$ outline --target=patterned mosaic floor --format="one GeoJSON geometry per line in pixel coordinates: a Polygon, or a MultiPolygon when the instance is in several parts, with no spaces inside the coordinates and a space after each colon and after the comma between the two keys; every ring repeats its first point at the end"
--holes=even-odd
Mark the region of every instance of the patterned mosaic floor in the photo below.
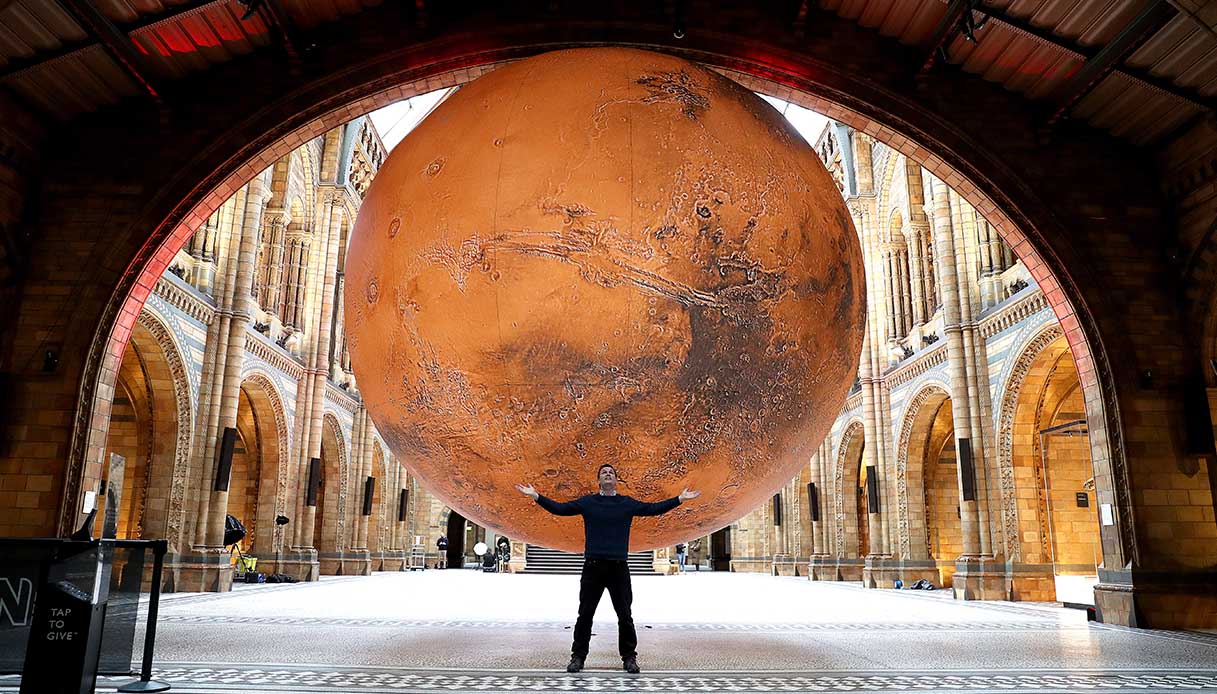
{"type": "MultiPolygon", "coordinates": [[[[1027,692],[1217,692],[1217,673],[1138,672],[1008,673],[958,673],[924,672],[897,674],[859,673],[662,673],[633,676],[606,672],[582,673],[578,675],[532,672],[483,673],[479,672],[417,672],[408,670],[336,668],[292,669],[272,666],[235,668],[185,666],[164,668],[156,673],[163,681],[188,684],[172,687],[175,692],[257,691],[278,692],[328,692],[351,691],[408,694],[429,692],[760,692],[1027,692]]],[[[98,691],[106,691],[127,680],[104,678],[98,691]]]]}
{"type": "MultiPolygon", "coordinates": [[[[858,692],[1217,692],[1217,635],[1185,632],[1148,632],[1086,622],[1084,613],[1048,605],[956,602],[948,594],[865,590],[858,586],[741,574],[715,574],[635,579],[635,618],[639,628],[642,676],[625,675],[615,652],[616,623],[606,597],[599,609],[587,672],[565,674],[578,577],[508,576],[432,571],[330,579],[314,584],[242,587],[230,594],[168,595],[163,603],[157,642],[156,678],[173,684],[173,692],[546,692],[858,692]]],[[[130,678],[101,678],[98,691],[110,691],[130,678]]],[[[17,679],[0,677],[0,692],[16,691],[17,679]]]]}

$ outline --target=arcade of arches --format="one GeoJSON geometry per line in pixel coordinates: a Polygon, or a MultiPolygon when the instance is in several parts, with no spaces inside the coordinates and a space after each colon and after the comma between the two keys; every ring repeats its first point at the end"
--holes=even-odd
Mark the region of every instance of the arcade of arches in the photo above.
{"type": "MultiPolygon", "coordinates": [[[[1026,100],[948,67],[928,73],[915,100],[899,98],[881,66],[896,50],[876,33],[824,17],[832,31],[791,51],[862,50],[868,60],[812,80],[798,59],[759,66],[732,40],[703,44],[696,55],[754,90],[822,111],[832,118],[813,144],[841,188],[863,245],[869,317],[858,377],[826,442],[774,499],[698,545],[693,561],[738,571],[776,572],[882,588],[925,579],[963,599],[1055,600],[1080,585],[1108,622],[1163,627],[1217,625],[1217,522],[1214,518],[1213,400],[1213,220],[1217,214],[1217,127],[1210,113],[1176,132],[1156,157],[1080,123],[1061,126],[1050,163],[1025,137],[1026,100]],[[1183,271],[1164,260],[1168,245],[1185,258],[1183,271]],[[847,70],[875,69],[867,82],[847,70]]],[[[168,537],[172,548],[166,587],[177,590],[227,590],[233,575],[221,539],[226,514],[240,517],[249,531],[242,544],[263,569],[305,578],[403,568],[412,545],[433,549],[454,516],[385,449],[363,405],[346,350],[341,304],[345,248],[363,194],[387,152],[365,112],[401,98],[465,82],[502,60],[540,49],[541,37],[503,39],[504,53],[457,43],[446,57],[469,51],[460,66],[423,60],[409,69],[377,62],[350,87],[326,83],[313,95],[259,110],[249,106],[273,90],[256,88],[200,118],[140,130],[124,120],[148,115],[125,104],[69,122],[62,141],[17,99],[3,97],[3,216],[5,251],[2,360],[8,401],[0,460],[0,536],[66,535],[80,521],[83,494],[100,489],[109,454],[126,460],[119,531],[127,537],[168,537]],[[217,449],[229,429],[234,443],[231,471],[216,470],[217,449]],[[99,174],[113,147],[128,153],[111,184],[99,174]]],[[[336,39],[332,74],[365,58],[336,39]]],[[[256,71],[190,79],[260,80],[256,71]]]]}

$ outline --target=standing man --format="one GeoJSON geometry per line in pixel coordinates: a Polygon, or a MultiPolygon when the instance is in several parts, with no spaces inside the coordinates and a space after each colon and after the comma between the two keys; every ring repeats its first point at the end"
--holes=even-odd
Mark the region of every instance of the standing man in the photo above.
{"type": "Polygon", "coordinates": [[[437,569],[443,569],[447,568],[447,556],[448,540],[445,535],[442,535],[437,539],[436,544],[438,552],[437,569]]]}
{"type": "Polygon", "coordinates": [[[604,464],[598,470],[599,493],[564,503],[557,502],[539,494],[532,485],[515,485],[520,492],[532,498],[543,508],[554,515],[583,517],[585,530],[585,559],[581,575],[578,617],[575,628],[571,659],[566,670],[572,673],[581,671],[589,650],[593,617],[603,592],[607,588],[619,621],[619,651],[625,671],[635,675],[640,672],[636,657],[637,637],[631,614],[632,591],[627,561],[630,529],[634,517],[660,515],[674,509],[682,502],[699,496],[700,492],[685,489],[676,497],[661,502],[647,503],[617,493],[618,478],[612,465],[604,464]]]}
{"type": "Polygon", "coordinates": [[[498,571],[507,572],[507,566],[510,561],[511,549],[511,544],[509,539],[505,536],[499,535],[496,541],[498,564],[498,571]]]}

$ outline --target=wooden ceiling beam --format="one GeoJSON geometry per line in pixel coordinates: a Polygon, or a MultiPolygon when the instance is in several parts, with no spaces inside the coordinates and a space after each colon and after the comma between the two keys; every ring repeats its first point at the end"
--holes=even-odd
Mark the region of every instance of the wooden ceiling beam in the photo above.
{"type": "Polygon", "coordinates": [[[950,41],[958,29],[959,20],[969,8],[972,3],[967,0],[951,0],[944,14],[940,19],[931,36],[926,52],[926,56],[919,68],[918,75],[926,75],[936,62],[940,52],[950,41]]]}
{"type": "MultiPolygon", "coordinates": [[[[96,46],[101,43],[89,32],[89,38],[76,42],[67,43],[55,49],[35,54],[25,59],[12,60],[0,70],[0,80],[11,77],[45,64],[64,58],[96,46]]],[[[136,21],[115,26],[119,31],[128,35],[183,16],[199,12],[211,6],[226,4],[232,0],[195,0],[178,5],[175,5],[158,14],[146,16],[136,21]]]]}
{"type": "Polygon", "coordinates": [[[109,55],[141,89],[154,99],[161,100],[153,79],[142,65],[138,52],[127,34],[121,31],[89,0],[57,0],[60,4],[87,33],[91,35],[99,42],[109,55]]]}
{"type": "Polygon", "coordinates": [[[260,10],[263,17],[278,36],[288,57],[289,62],[297,71],[300,67],[302,43],[299,38],[296,28],[280,0],[263,0],[260,10]]]}
{"type": "MultiPolygon", "coordinates": [[[[973,7],[974,12],[985,15],[989,20],[1016,32],[1053,46],[1066,52],[1076,59],[1087,61],[1096,57],[1100,50],[1079,45],[1052,33],[1048,30],[1034,25],[1023,19],[1014,17],[999,9],[978,4],[973,7]]],[[[1217,109],[1217,100],[1139,69],[1115,64],[1110,72],[1120,74],[1133,80],[1201,108],[1212,111],[1217,109]]]]}
{"type": "Polygon", "coordinates": [[[1113,72],[1129,56],[1167,25],[1179,13],[1164,0],[1152,1],[1118,33],[1113,39],[1092,57],[1087,59],[1070,80],[1061,85],[1056,96],[1057,106],[1048,120],[1049,125],[1055,124],[1071,108],[1094,89],[1100,81],[1113,72]]]}

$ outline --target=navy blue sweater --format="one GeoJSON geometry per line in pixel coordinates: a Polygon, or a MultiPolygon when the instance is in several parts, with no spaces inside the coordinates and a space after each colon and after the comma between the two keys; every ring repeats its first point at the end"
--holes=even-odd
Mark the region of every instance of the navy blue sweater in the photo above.
{"type": "Polygon", "coordinates": [[[654,516],[663,514],[675,508],[681,503],[678,497],[652,503],[641,502],[631,497],[618,494],[610,496],[591,494],[569,502],[557,502],[542,495],[538,496],[537,503],[550,513],[562,516],[582,515],[584,521],[585,535],[585,557],[589,558],[627,560],[630,529],[634,516],[654,516]]]}

